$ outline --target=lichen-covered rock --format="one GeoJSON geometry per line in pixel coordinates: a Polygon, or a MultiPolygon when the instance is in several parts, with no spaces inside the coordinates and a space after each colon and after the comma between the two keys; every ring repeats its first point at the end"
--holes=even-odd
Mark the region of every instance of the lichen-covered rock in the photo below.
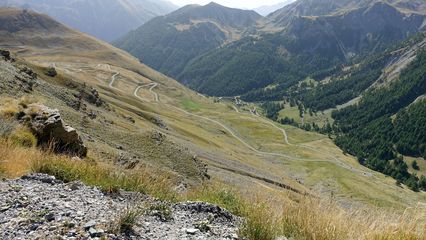
{"type": "Polygon", "coordinates": [[[24,111],[21,117],[29,127],[38,139],[39,144],[53,144],[55,152],[56,151],[80,157],[85,157],[88,151],[82,140],[75,129],[69,126],[64,123],[58,109],[52,109],[41,104],[30,104],[24,111]]]}

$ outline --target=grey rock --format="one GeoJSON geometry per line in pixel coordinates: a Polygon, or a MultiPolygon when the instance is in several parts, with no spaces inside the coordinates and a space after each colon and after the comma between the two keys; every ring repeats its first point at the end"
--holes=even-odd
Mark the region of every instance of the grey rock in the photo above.
{"type": "Polygon", "coordinates": [[[193,228],[188,228],[190,229],[186,229],[186,233],[189,234],[193,235],[199,232],[199,229],[193,228]]]}
{"type": "Polygon", "coordinates": [[[54,221],[55,220],[55,216],[54,213],[49,213],[45,215],[44,218],[48,221],[54,221]]]}
{"type": "Polygon", "coordinates": [[[90,228],[89,231],[89,233],[92,238],[97,237],[101,237],[103,236],[105,232],[104,231],[100,229],[90,228]]]}
{"type": "Polygon", "coordinates": [[[40,144],[47,144],[54,142],[55,144],[54,149],[64,153],[66,153],[80,157],[86,157],[88,149],[85,145],[75,129],[65,124],[58,110],[49,108],[41,104],[31,104],[24,110],[24,114],[20,119],[30,119],[26,123],[37,137],[40,144]]]}
{"type": "Polygon", "coordinates": [[[92,228],[96,226],[96,222],[93,220],[92,220],[88,222],[84,225],[84,229],[86,230],[90,230],[88,229],[92,228]]]}

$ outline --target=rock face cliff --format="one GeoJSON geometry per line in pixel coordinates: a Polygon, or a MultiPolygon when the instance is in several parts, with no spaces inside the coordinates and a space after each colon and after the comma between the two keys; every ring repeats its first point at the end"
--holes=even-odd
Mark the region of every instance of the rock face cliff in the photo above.
{"type": "Polygon", "coordinates": [[[404,39],[420,31],[424,30],[426,26],[423,24],[426,19],[424,15],[416,14],[406,14],[386,3],[380,2],[370,6],[333,16],[305,17],[301,17],[294,20],[283,34],[286,36],[296,40],[293,48],[298,51],[313,54],[329,55],[331,57],[350,58],[361,53],[381,51],[388,46],[404,39]]]}
{"type": "Polygon", "coordinates": [[[5,240],[16,239],[76,239],[99,238],[103,237],[107,239],[238,239],[237,230],[239,219],[225,210],[213,205],[200,202],[187,202],[174,204],[159,201],[141,194],[128,192],[121,192],[119,196],[112,196],[106,195],[96,188],[86,186],[79,182],[64,183],[51,176],[40,174],[26,175],[20,179],[0,181],[0,238],[5,240]],[[116,231],[120,224],[119,219],[131,211],[139,212],[133,226],[127,231],[116,231]]]}

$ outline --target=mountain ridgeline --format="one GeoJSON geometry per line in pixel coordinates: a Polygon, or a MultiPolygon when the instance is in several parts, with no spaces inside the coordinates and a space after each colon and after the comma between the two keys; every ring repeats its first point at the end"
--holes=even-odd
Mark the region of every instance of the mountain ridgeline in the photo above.
{"type": "Polygon", "coordinates": [[[145,63],[157,70],[174,77],[178,77],[185,68],[187,64],[197,57],[211,50],[216,49],[228,42],[236,40],[247,34],[253,29],[256,22],[262,17],[253,11],[248,11],[226,8],[214,3],[211,3],[205,6],[193,5],[189,5],[163,17],[158,17],[150,21],[116,42],[115,45],[131,53],[145,63]]]}
{"type": "Polygon", "coordinates": [[[0,7],[11,7],[29,9],[49,15],[60,22],[68,26],[91,35],[108,42],[116,40],[124,35],[128,32],[138,27],[152,18],[169,13],[177,9],[173,4],[165,0],[1,0],[0,7]]]}
{"type": "Polygon", "coordinates": [[[204,94],[216,96],[224,96],[247,95],[244,100],[255,101],[263,100],[257,94],[271,84],[275,86],[276,101],[282,99],[283,90],[310,76],[314,76],[319,82],[324,74],[343,64],[348,64],[371,53],[378,53],[390,46],[426,28],[424,6],[421,2],[414,7],[399,3],[376,1],[321,1],[299,0],[263,18],[251,12],[226,8],[213,3],[205,6],[187,6],[169,15],[152,20],[116,43],[117,46],[131,53],[153,68],[171,76],[190,87],[204,94]],[[232,24],[236,18],[241,20],[232,24]],[[283,20],[283,16],[291,19],[283,20]]]}

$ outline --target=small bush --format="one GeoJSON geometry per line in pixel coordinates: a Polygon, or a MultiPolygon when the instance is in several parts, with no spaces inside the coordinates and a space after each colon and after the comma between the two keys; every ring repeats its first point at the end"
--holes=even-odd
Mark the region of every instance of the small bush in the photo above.
{"type": "Polygon", "coordinates": [[[11,142],[12,143],[19,146],[28,147],[35,147],[37,144],[37,138],[28,130],[24,128],[17,128],[9,135],[9,139],[11,142]]]}
{"type": "Polygon", "coordinates": [[[50,76],[48,77],[53,77],[57,76],[57,72],[55,68],[54,67],[50,67],[48,68],[44,71],[45,75],[50,76]]]}
{"type": "Polygon", "coordinates": [[[149,209],[150,213],[159,218],[160,218],[161,221],[165,221],[164,222],[173,220],[172,212],[171,208],[167,205],[163,203],[159,203],[161,204],[154,204],[149,207],[149,209]]]}
{"type": "Polygon", "coordinates": [[[141,214],[142,214],[142,211],[138,209],[127,209],[118,217],[117,222],[112,225],[110,230],[112,233],[119,234],[124,234],[128,235],[132,234],[133,230],[133,227],[141,214]]]}

